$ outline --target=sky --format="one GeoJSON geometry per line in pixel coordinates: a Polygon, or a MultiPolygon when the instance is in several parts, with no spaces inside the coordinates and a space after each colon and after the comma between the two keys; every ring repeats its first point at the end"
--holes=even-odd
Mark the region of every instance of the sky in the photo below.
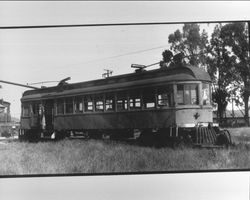
{"type": "MultiPolygon", "coordinates": [[[[79,82],[102,78],[105,69],[113,70],[113,75],[128,73],[133,71],[130,64],[142,64],[147,65],[158,62],[162,59],[162,53],[165,49],[169,49],[168,39],[168,35],[178,29],[182,29],[182,25],[154,25],[150,26],[130,26],[108,27],[84,27],[68,28],[36,29],[0,30],[0,80],[2,80],[24,84],[30,84],[48,81],[59,81],[67,77],[71,77],[70,83],[79,82]]],[[[176,22],[193,21],[242,20],[249,19],[250,2],[246,2],[170,2],[139,2],[85,2],[77,1],[73,2],[61,1],[42,1],[34,2],[29,1],[25,2],[0,2],[0,26],[31,25],[74,24],[144,22],[176,22]]],[[[19,118],[21,110],[20,98],[23,92],[28,88],[24,88],[0,83],[2,87],[0,90],[0,97],[11,103],[11,115],[19,118]]],[[[201,28],[206,28],[206,30],[211,32],[213,25],[203,24],[201,28]]],[[[58,83],[54,82],[49,84],[43,84],[45,86],[55,85],[58,83]]],[[[40,84],[32,86],[40,87],[40,84]]]]}

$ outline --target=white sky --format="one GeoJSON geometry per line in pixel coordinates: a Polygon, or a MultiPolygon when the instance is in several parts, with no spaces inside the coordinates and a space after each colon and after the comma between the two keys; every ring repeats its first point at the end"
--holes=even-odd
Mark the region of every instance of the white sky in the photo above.
{"type": "MultiPolygon", "coordinates": [[[[47,29],[0,30],[0,80],[3,80],[25,84],[46,81],[58,81],[69,76],[72,77],[70,83],[100,78],[105,68],[113,70],[115,75],[134,71],[130,67],[132,63],[143,64],[151,64],[161,60],[161,53],[168,48],[168,35],[177,29],[183,27],[180,25],[159,25],[155,26],[130,26],[108,27],[90,27],[47,29]],[[153,48],[153,50],[140,53],[112,58],[111,57],[153,48]]],[[[23,25],[73,24],[95,23],[151,22],[182,21],[227,20],[244,20],[249,19],[250,2],[148,2],[94,2],[41,1],[37,2],[0,2],[0,26],[23,25]]],[[[3,84],[0,83],[3,87],[0,90],[0,97],[11,103],[11,112],[12,116],[20,117],[20,99],[26,88],[3,84]]]]}

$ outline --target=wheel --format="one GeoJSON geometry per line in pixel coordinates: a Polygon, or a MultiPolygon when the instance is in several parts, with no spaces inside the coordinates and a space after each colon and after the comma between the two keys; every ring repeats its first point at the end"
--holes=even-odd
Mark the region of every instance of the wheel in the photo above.
{"type": "Polygon", "coordinates": [[[225,132],[223,132],[219,134],[216,139],[216,144],[222,146],[226,146],[227,148],[230,144],[230,141],[228,137],[223,133],[225,132]]]}
{"type": "Polygon", "coordinates": [[[40,141],[41,139],[41,132],[39,130],[35,129],[34,130],[30,130],[26,132],[26,139],[30,142],[35,142],[35,143],[40,141]]]}
{"type": "Polygon", "coordinates": [[[65,131],[56,131],[54,132],[55,134],[55,140],[57,141],[65,139],[67,134],[65,131]]]}
{"type": "Polygon", "coordinates": [[[151,132],[151,131],[145,130],[147,131],[142,131],[138,139],[139,144],[143,146],[154,146],[156,143],[156,138],[154,134],[154,133],[151,132]]]}

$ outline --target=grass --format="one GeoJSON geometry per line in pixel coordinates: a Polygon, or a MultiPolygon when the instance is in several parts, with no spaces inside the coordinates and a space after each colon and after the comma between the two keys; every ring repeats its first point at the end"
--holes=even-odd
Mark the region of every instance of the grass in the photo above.
{"type": "Polygon", "coordinates": [[[111,141],[101,140],[73,140],[67,139],[56,142],[51,141],[47,142],[30,143],[26,142],[12,141],[6,143],[0,142],[0,175],[16,175],[39,174],[55,174],[88,173],[108,173],[131,172],[150,172],[188,170],[208,170],[231,169],[250,169],[250,128],[238,128],[236,129],[229,129],[236,146],[226,149],[201,149],[180,147],[175,149],[169,148],[160,148],[144,147],[111,141]]]}

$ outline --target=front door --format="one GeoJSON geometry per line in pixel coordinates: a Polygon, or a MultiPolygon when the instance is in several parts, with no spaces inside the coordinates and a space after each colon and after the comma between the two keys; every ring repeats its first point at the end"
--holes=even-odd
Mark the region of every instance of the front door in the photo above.
{"type": "Polygon", "coordinates": [[[53,116],[54,110],[53,112],[54,104],[54,100],[45,100],[44,103],[44,111],[45,123],[45,127],[46,131],[50,131],[49,132],[53,131],[53,116]]]}

